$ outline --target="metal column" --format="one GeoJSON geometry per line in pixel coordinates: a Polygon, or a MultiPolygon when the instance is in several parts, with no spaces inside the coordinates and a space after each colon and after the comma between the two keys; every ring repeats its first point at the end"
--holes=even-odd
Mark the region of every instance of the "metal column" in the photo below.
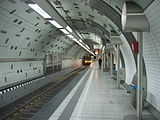
{"type": "Polygon", "coordinates": [[[119,49],[120,51],[120,45],[117,45],[117,87],[120,88],[120,76],[119,72],[120,66],[120,54],[119,49]]]}
{"type": "Polygon", "coordinates": [[[138,32],[137,35],[137,39],[139,42],[138,51],[139,49],[138,58],[138,62],[137,63],[138,69],[137,72],[138,70],[138,74],[137,89],[137,116],[138,120],[141,120],[142,118],[142,89],[141,85],[143,77],[143,33],[142,32],[138,32]]]}
{"type": "MultiPolygon", "coordinates": [[[[143,70],[143,37],[143,33],[141,32],[149,32],[150,28],[150,24],[145,15],[144,12],[143,8],[142,8],[134,2],[128,1],[124,3],[122,10],[122,28],[124,32],[137,32],[137,40],[139,43],[138,48],[137,65],[137,74],[138,72],[137,79],[137,115],[135,116],[127,116],[123,118],[126,120],[142,120],[142,92],[143,92],[142,88],[143,70]],[[131,14],[133,15],[130,15],[131,14]]],[[[143,120],[151,120],[151,118],[147,115],[144,114],[143,116],[143,120]]]]}
{"type": "Polygon", "coordinates": [[[108,66],[108,56],[106,56],[106,69],[108,66]]]}
{"type": "Polygon", "coordinates": [[[110,72],[111,78],[113,75],[113,65],[112,54],[112,50],[110,50],[110,72]]]}
{"type": "Polygon", "coordinates": [[[105,52],[103,55],[103,68],[106,68],[106,61],[105,52]]]}

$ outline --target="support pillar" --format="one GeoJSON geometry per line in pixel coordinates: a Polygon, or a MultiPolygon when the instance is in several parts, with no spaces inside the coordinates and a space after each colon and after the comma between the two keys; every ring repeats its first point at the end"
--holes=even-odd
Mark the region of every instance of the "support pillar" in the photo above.
{"type": "Polygon", "coordinates": [[[137,41],[139,41],[138,50],[139,52],[137,58],[137,64],[138,68],[137,70],[138,74],[137,79],[137,114],[135,115],[128,115],[124,117],[124,120],[153,120],[155,119],[152,115],[148,114],[142,114],[143,110],[143,106],[142,108],[143,102],[142,104],[143,100],[143,92],[142,87],[143,71],[143,34],[142,32],[138,32],[137,35],[137,41]]]}
{"type": "Polygon", "coordinates": [[[120,71],[119,73],[120,65],[120,51],[119,53],[120,49],[120,45],[117,45],[117,87],[120,88],[120,71]]]}
{"type": "Polygon", "coordinates": [[[150,120],[155,119],[150,115],[148,115],[144,113],[142,117],[142,98],[143,93],[142,88],[143,70],[143,33],[141,32],[149,32],[150,28],[150,24],[145,15],[144,12],[143,8],[142,8],[137,4],[133,2],[129,1],[128,1],[124,3],[122,10],[122,18],[121,16],[122,22],[122,28],[124,32],[137,32],[137,41],[139,42],[138,47],[137,64],[137,74],[138,72],[137,79],[137,114],[135,115],[128,115],[124,117],[124,120],[150,120]]]}
{"type": "Polygon", "coordinates": [[[103,55],[103,67],[105,70],[106,66],[106,61],[105,52],[103,55]]]}
{"type": "Polygon", "coordinates": [[[138,59],[137,64],[138,68],[137,72],[138,70],[138,74],[137,89],[137,116],[138,120],[142,120],[142,86],[141,82],[142,84],[143,74],[143,33],[141,32],[137,32],[137,39],[139,43],[138,47],[139,53],[138,52],[138,57],[137,61],[138,59]]]}
{"type": "Polygon", "coordinates": [[[113,74],[113,60],[112,57],[113,59],[112,54],[112,50],[110,50],[110,74],[112,78],[113,74]]]}

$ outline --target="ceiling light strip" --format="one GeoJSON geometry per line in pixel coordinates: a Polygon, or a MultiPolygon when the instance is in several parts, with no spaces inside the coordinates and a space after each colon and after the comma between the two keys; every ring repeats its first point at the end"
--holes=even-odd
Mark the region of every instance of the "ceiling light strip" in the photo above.
{"type": "Polygon", "coordinates": [[[87,51],[93,55],[95,56],[96,55],[85,46],[80,42],[78,41],[77,43],[81,46],[87,51]]]}
{"type": "Polygon", "coordinates": [[[73,39],[74,37],[70,34],[66,36],[70,37],[69,38],[73,39]]]}
{"type": "Polygon", "coordinates": [[[47,20],[56,27],[59,28],[63,28],[59,23],[54,20],[47,20]]]}
{"type": "Polygon", "coordinates": [[[69,34],[69,32],[65,29],[59,29],[65,34],[69,34]]]}
{"type": "MultiPolygon", "coordinates": [[[[53,18],[40,7],[36,4],[35,3],[31,3],[27,5],[29,6],[39,14],[43,17],[46,18],[50,19],[53,18]]],[[[74,36],[70,34],[71,35],[66,35],[81,46],[86,50],[92,54],[94,55],[94,53],[89,50],[90,48],[85,45],[85,47],[82,43],[84,42],[80,39],[79,41],[75,38],[74,37],[74,36]]],[[[67,25],[66,29],[59,29],[65,34],[69,34],[69,31],[71,33],[74,31],[68,26],[67,25]]],[[[53,20],[47,20],[56,27],[59,28],[63,28],[57,21],[53,20]]]]}
{"type": "Polygon", "coordinates": [[[51,16],[49,15],[41,8],[36,4],[28,4],[28,6],[29,6],[43,17],[46,18],[51,18],[51,16]]]}
{"type": "Polygon", "coordinates": [[[73,30],[68,26],[66,28],[71,34],[73,30]]]}

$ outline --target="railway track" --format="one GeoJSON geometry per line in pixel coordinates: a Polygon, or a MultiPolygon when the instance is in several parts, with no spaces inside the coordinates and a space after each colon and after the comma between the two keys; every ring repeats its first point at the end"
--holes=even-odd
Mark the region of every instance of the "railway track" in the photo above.
{"type": "Polygon", "coordinates": [[[47,103],[58,93],[70,82],[73,78],[74,77],[79,73],[85,69],[87,67],[82,67],[78,69],[64,76],[63,76],[57,80],[57,82],[51,85],[50,86],[49,88],[45,89],[45,90],[34,97],[33,97],[24,104],[20,105],[16,105],[18,106],[19,106],[19,107],[15,109],[11,112],[3,117],[2,120],[27,120],[31,118],[33,116],[47,103]]]}

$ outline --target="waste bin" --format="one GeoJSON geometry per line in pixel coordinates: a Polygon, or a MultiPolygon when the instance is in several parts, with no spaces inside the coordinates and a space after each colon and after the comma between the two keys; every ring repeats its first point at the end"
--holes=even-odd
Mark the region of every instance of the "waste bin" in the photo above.
{"type": "Polygon", "coordinates": [[[115,81],[117,78],[117,70],[113,70],[113,75],[112,77],[115,81]]]}
{"type": "Polygon", "coordinates": [[[131,85],[131,104],[132,104],[134,108],[136,108],[136,104],[137,96],[137,86],[133,85],[131,85]]]}
{"type": "MultiPolygon", "coordinates": [[[[131,103],[136,110],[137,105],[136,107],[137,101],[137,86],[133,85],[131,85],[131,103]]],[[[144,88],[142,88],[142,108],[144,108],[144,88]]]]}

